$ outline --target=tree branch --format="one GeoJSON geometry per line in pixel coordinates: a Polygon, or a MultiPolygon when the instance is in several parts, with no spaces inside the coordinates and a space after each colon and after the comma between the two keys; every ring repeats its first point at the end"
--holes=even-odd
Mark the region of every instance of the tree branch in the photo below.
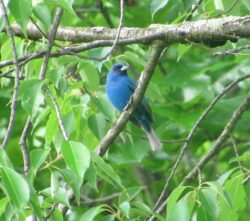
{"type": "MultiPolygon", "coordinates": [[[[146,28],[123,28],[122,27],[119,40],[134,38],[130,43],[146,43],[157,40],[163,40],[166,44],[181,43],[185,43],[187,39],[193,42],[199,43],[201,42],[209,44],[218,45],[224,44],[226,40],[236,40],[240,38],[246,38],[250,36],[250,28],[249,24],[250,20],[250,16],[243,17],[230,17],[196,21],[192,22],[184,22],[179,24],[163,25],[160,24],[152,25],[146,28]]],[[[101,27],[83,28],[62,27],[58,29],[55,40],[65,41],[69,41],[74,43],[85,42],[100,40],[114,40],[116,36],[117,30],[108,28],[101,27]]],[[[27,35],[29,39],[36,40],[41,39],[42,35],[39,31],[33,24],[29,23],[27,27],[27,35]]],[[[12,27],[16,35],[24,37],[21,29],[18,24],[14,24],[12,27]]]]}
{"type": "Polygon", "coordinates": [[[11,110],[9,122],[6,134],[2,143],[2,148],[6,148],[6,146],[9,140],[9,138],[13,129],[14,125],[15,118],[16,112],[16,105],[18,93],[19,81],[19,73],[18,58],[15,44],[13,31],[12,30],[10,26],[3,0],[0,0],[0,10],[5,26],[7,32],[10,38],[10,41],[13,54],[13,58],[15,74],[15,79],[13,93],[11,101],[11,110]]]}
{"type": "Polygon", "coordinates": [[[68,141],[69,139],[68,135],[67,133],[63,122],[61,113],[58,105],[55,98],[53,96],[49,90],[48,88],[47,90],[48,96],[49,96],[54,106],[57,117],[61,131],[63,135],[64,139],[68,141]]]}

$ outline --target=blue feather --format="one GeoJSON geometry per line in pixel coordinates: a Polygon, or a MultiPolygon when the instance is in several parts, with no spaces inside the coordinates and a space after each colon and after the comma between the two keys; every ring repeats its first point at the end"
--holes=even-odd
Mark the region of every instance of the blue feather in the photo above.
{"type": "MultiPolygon", "coordinates": [[[[135,81],[128,77],[127,72],[127,67],[122,64],[115,64],[109,72],[107,76],[106,90],[108,97],[113,105],[120,111],[122,111],[129,101],[135,89],[136,85],[135,81]]],[[[152,113],[149,105],[145,97],[143,97],[136,107],[132,115],[130,120],[137,125],[143,128],[150,139],[150,143],[153,150],[160,148],[162,146],[159,140],[156,136],[151,126],[153,122],[152,113]]]]}

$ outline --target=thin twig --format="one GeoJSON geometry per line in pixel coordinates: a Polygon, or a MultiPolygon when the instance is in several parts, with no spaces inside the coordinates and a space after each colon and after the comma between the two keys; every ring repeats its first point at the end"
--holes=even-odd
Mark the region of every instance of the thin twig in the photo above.
{"type": "Polygon", "coordinates": [[[242,166],[240,161],[239,158],[239,154],[237,148],[236,142],[233,136],[232,135],[231,133],[230,136],[232,144],[233,150],[235,154],[238,165],[241,171],[244,172],[243,166],[242,166]]]}
{"type": "Polygon", "coordinates": [[[24,167],[24,171],[25,175],[27,175],[29,171],[30,167],[30,162],[29,155],[27,147],[26,139],[28,135],[31,125],[31,120],[29,116],[27,120],[28,121],[26,121],[24,129],[23,129],[21,137],[19,143],[20,144],[22,148],[21,147],[23,157],[24,167]]]}
{"type": "Polygon", "coordinates": [[[82,196],[81,195],[81,200],[82,200],[84,204],[90,204],[103,203],[119,197],[121,193],[119,191],[118,193],[114,193],[110,195],[103,197],[99,198],[95,198],[93,199],[88,197],[82,196]]]}
{"type": "Polygon", "coordinates": [[[55,19],[51,31],[49,38],[49,42],[46,55],[45,54],[44,59],[40,74],[40,79],[44,79],[45,78],[45,74],[47,70],[48,62],[49,61],[52,48],[53,44],[60,21],[63,11],[63,9],[59,8],[56,11],[55,19]]]}
{"type": "Polygon", "coordinates": [[[214,18],[219,17],[222,15],[228,14],[229,12],[233,10],[235,6],[239,3],[240,0],[236,0],[230,7],[221,13],[215,16],[216,17],[214,18]]]}
{"type": "Polygon", "coordinates": [[[9,140],[12,130],[13,130],[16,113],[16,104],[18,95],[19,81],[19,73],[18,58],[15,44],[13,31],[12,30],[10,26],[3,0],[0,0],[0,9],[1,13],[5,26],[7,32],[9,36],[12,50],[13,55],[13,59],[15,72],[15,80],[14,84],[13,93],[11,101],[11,110],[8,127],[2,143],[2,148],[6,148],[6,146],[9,140]]]}
{"type": "Polygon", "coordinates": [[[56,114],[59,124],[60,129],[63,135],[64,139],[68,141],[69,139],[69,137],[66,130],[63,122],[62,117],[59,106],[58,105],[55,98],[51,93],[47,87],[47,91],[48,95],[50,98],[52,102],[55,109],[56,114]]]}
{"type": "MultiPolygon", "coordinates": [[[[242,81],[248,78],[250,78],[250,74],[249,74],[245,76],[237,79],[227,86],[221,93],[216,96],[202,114],[199,118],[195,123],[191,129],[186,139],[186,141],[182,147],[179,155],[167,180],[163,190],[154,207],[155,212],[156,211],[159,211],[159,206],[161,206],[161,202],[167,197],[167,191],[169,187],[171,181],[181,160],[183,157],[185,152],[188,147],[188,145],[193,136],[195,132],[198,128],[201,123],[208,114],[212,109],[214,106],[220,99],[222,97],[232,88],[237,84],[242,81]]],[[[152,221],[154,218],[154,216],[151,216],[148,220],[152,221]]]]}
{"type": "Polygon", "coordinates": [[[185,17],[184,21],[188,21],[192,18],[194,13],[198,8],[200,4],[201,4],[203,0],[195,0],[197,1],[193,4],[192,5],[191,11],[188,15],[187,17],[186,15],[186,19],[185,17]]]}
{"type": "Polygon", "coordinates": [[[214,56],[222,55],[235,54],[240,51],[242,50],[249,49],[250,49],[250,45],[246,45],[236,48],[224,51],[218,51],[213,53],[214,56]]]}
{"type": "Polygon", "coordinates": [[[121,29],[123,24],[124,14],[124,0],[120,0],[120,15],[119,24],[117,30],[116,36],[113,44],[110,50],[107,54],[102,57],[101,56],[101,60],[104,60],[108,58],[112,53],[115,49],[119,40],[121,29]]]}

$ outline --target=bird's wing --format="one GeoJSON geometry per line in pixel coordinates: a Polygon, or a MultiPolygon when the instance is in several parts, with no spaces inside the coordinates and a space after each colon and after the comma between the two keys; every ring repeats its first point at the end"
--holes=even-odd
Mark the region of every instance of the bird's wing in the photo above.
{"type": "MultiPolygon", "coordinates": [[[[144,97],[143,96],[141,103],[141,108],[143,108],[147,115],[149,120],[151,121],[149,122],[153,122],[152,113],[151,109],[148,103],[146,98],[144,97]]],[[[133,94],[136,87],[136,82],[133,80],[129,78],[128,82],[128,86],[130,89],[133,94]]]]}

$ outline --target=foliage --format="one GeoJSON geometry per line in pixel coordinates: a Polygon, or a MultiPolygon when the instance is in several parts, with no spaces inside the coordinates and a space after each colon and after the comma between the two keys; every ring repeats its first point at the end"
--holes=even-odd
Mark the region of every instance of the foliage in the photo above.
{"type": "MultiPolygon", "coordinates": [[[[202,182],[198,183],[196,177],[185,186],[179,186],[183,178],[211,148],[233,113],[248,93],[250,80],[246,79],[235,86],[219,101],[204,120],[190,141],[188,147],[168,190],[169,196],[167,205],[162,214],[157,214],[152,210],[180,153],[183,142],[168,143],[167,141],[185,139],[199,117],[215,96],[234,80],[249,74],[250,66],[247,56],[231,55],[213,56],[214,52],[238,47],[249,43],[246,39],[241,39],[234,43],[228,42],[221,47],[211,48],[195,44],[183,45],[179,44],[171,45],[166,53],[160,60],[146,93],[154,116],[154,128],[164,144],[163,150],[154,153],[150,151],[149,144],[142,131],[129,122],[126,127],[113,143],[104,157],[97,156],[94,150],[118,115],[107,99],[104,86],[107,72],[115,62],[122,61],[131,64],[130,75],[136,80],[146,64],[150,49],[149,45],[140,44],[123,46],[112,53],[108,59],[101,61],[80,58],[73,55],[66,55],[50,59],[45,79],[39,79],[39,73],[44,62],[42,58],[32,60],[21,68],[20,83],[14,128],[6,149],[0,149],[0,220],[24,220],[33,213],[41,221],[50,213],[49,220],[78,220],[82,221],[143,220],[151,214],[157,215],[157,220],[180,221],[194,220],[201,221],[217,220],[238,221],[249,221],[250,205],[250,182],[246,179],[249,175],[249,130],[250,113],[246,111],[232,132],[231,136],[218,152],[201,170],[202,182]],[[23,160],[22,151],[19,141],[28,115],[33,123],[27,139],[28,153],[30,157],[30,169],[28,175],[23,173],[23,160]],[[65,128],[70,139],[65,141],[63,137],[54,104],[48,94],[48,89],[57,101],[65,128]],[[50,214],[51,208],[56,202],[70,208],[65,216],[58,207],[50,214]],[[68,193],[70,189],[73,193],[74,201],[69,200],[68,193]],[[233,147],[237,148],[237,156],[233,147]]],[[[118,25],[120,13],[119,1],[111,0],[96,1],[92,0],[35,0],[10,0],[5,2],[10,23],[18,22],[26,37],[26,27],[31,17],[46,34],[52,26],[57,6],[64,9],[60,25],[73,27],[110,26],[107,15],[114,26],[118,25]]],[[[124,27],[147,27],[154,23],[170,24],[183,21],[196,1],[190,0],[173,1],[145,0],[126,0],[125,5],[124,27]]],[[[247,0],[239,1],[232,7],[236,0],[203,0],[194,13],[192,20],[196,20],[233,15],[242,16],[249,14],[250,6],[247,0]]],[[[3,140],[8,126],[13,87],[14,72],[0,79],[1,86],[0,99],[0,140],[3,140]]],[[[36,41],[21,37],[15,37],[18,57],[46,49],[48,44],[46,39],[36,41]]],[[[13,55],[8,35],[4,31],[3,17],[0,17],[0,50],[1,61],[12,59],[13,55]]],[[[81,56],[102,56],[111,49],[103,47],[81,52],[81,56]]],[[[13,67],[12,65],[0,69],[1,74],[13,67]]],[[[55,42],[67,47],[71,42],[55,42]]],[[[54,45],[53,50],[59,49],[54,45]]]]}

